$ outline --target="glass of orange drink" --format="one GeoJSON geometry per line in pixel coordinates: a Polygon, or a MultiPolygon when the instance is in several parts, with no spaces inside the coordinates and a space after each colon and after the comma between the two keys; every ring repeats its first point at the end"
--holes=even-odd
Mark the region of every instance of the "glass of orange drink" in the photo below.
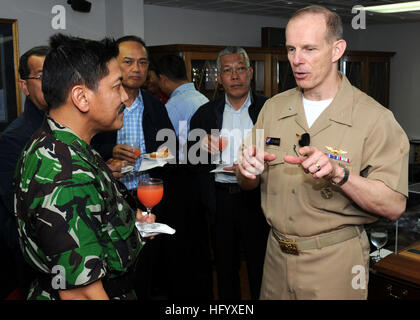
{"type": "Polygon", "coordinates": [[[145,179],[141,179],[138,184],[137,193],[138,198],[141,203],[145,206],[147,210],[147,214],[150,216],[151,211],[153,207],[157,205],[161,200],[163,196],[163,190],[164,192],[163,184],[163,180],[154,178],[147,178],[145,179]]]}
{"type": "Polygon", "coordinates": [[[222,159],[222,151],[226,148],[228,144],[228,140],[227,137],[220,135],[219,138],[218,142],[219,154],[219,164],[223,164],[224,163],[222,159]]]}

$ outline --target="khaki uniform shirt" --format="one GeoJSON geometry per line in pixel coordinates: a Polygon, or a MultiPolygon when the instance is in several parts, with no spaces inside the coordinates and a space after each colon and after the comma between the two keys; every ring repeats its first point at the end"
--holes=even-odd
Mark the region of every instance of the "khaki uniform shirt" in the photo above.
{"type": "Polygon", "coordinates": [[[319,117],[310,128],[308,128],[302,101],[302,92],[296,88],[277,95],[266,102],[253,129],[253,137],[265,137],[280,138],[280,146],[264,144],[265,151],[276,154],[276,160],[268,163],[261,177],[262,206],[268,222],[274,229],[283,234],[297,236],[312,236],[338,229],[348,225],[359,225],[373,222],[377,220],[376,216],[365,211],[359,207],[337,187],[323,179],[314,179],[311,174],[306,174],[298,165],[291,165],[284,162],[284,155],[296,155],[293,150],[294,143],[298,146],[299,135],[308,132],[311,138],[311,145],[326,153],[331,153],[326,147],[346,152],[338,155],[349,159],[349,163],[337,160],[342,166],[346,166],[354,174],[359,174],[367,178],[380,180],[392,189],[406,196],[408,195],[408,163],[409,143],[406,135],[395,119],[392,113],[370,97],[351,85],[346,77],[342,75],[341,87],[332,102],[319,117]],[[329,191],[331,196],[328,200],[321,194],[329,191]],[[263,133],[256,129],[264,129],[263,133]]]}

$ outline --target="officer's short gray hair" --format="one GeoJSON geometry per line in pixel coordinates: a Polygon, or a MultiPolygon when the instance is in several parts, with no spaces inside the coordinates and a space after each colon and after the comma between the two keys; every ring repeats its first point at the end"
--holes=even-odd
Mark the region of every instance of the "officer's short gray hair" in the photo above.
{"type": "Polygon", "coordinates": [[[220,52],[217,58],[217,66],[219,74],[221,71],[221,66],[220,61],[222,56],[230,54],[242,54],[245,60],[246,67],[250,67],[250,61],[248,56],[246,52],[242,47],[234,46],[228,46],[220,52]]]}
{"type": "Polygon", "coordinates": [[[331,43],[337,40],[343,39],[343,31],[342,20],[338,14],[322,6],[316,5],[311,5],[306,7],[297,10],[291,17],[289,21],[290,21],[306,14],[320,14],[324,16],[326,22],[327,32],[327,41],[331,43]]]}

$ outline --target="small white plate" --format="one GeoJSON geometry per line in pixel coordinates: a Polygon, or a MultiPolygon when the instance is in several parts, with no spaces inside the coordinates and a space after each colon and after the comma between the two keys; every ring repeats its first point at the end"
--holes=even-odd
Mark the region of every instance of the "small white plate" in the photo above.
{"type": "Polygon", "coordinates": [[[142,157],[146,159],[153,160],[157,161],[164,160],[164,161],[174,159],[174,156],[170,154],[166,157],[159,157],[153,158],[149,155],[151,154],[149,153],[145,154],[142,154],[142,157]]]}
{"type": "Polygon", "coordinates": [[[121,172],[122,174],[127,173],[133,170],[134,166],[128,165],[126,166],[121,168],[121,172]]]}
{"type": "Polygon", "coordinates": [[[235,174],[235,171],[227,170],[225,170],[225,168],[234,166],[233,165],[233,164],[228,165],[225,164],[219,165],[213,170],[209,172],[212,173],[220,173],[231,174],[235,174]]]}

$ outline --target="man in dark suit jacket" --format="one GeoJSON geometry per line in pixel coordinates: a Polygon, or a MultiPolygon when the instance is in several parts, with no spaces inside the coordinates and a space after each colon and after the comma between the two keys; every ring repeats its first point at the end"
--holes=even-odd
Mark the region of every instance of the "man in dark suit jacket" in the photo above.
{"type": "MultiPolygon", "coordinates": [[[[195,166],[197,183],[200,187],[201,201],[206,205],[211,224],[212,242],[215,255],[219,299],[241,299],[239,279],[240,259],[243,248],[247,265],[249,282],[252,299],[258,299],[260,289],[268,230],[268,226],[261,209],[260,190],[246,191],[240,189],[234,174],[237,150],[247,130],[251,129],[256,121],[260,111],[267,98],[254,93],[250,89],[250,84],[253,74],[246,51],[238,47],[228,47],[220,52],[217,60],[218,72],[217,76],[218,82],[222,84],[225,91],[224,96],[200,107],[191,119],[191,135],[194,129],[202,129],[208,134],[201,138],[201,147],[198,152],[207,152],[209,163],[195,166]],[[227,147],[222,151],[222,158],[228,165],[224,167],[224,172],[210,173],[216,166],[212,163],[219,158],[219,137],[213,134],[215,130],[226,132],[230,138],[227,143],[227,147]],[[239,130],[242,134],[238,135],[234,132],[239,130]]],[[[189,141],[190,148],[194,141],[189,141]]]]}
{"type": "MultiPolygon", "coordinates": [[[[19,61],[19,86],[26,97],[24,108],[24,112],[7,127],[0,137],[0,177],[0,242],[5,242],[4,249],[9,251],[15,256],[8,261],[13,265],[11,272],[0,272],[3,276],[7,273],[7,278],[2,281],[3,285],[0,294],[0,299],[10,292],[2,292],[12,289],[7,287],[7,282],[14,282],[13,286],[18,286],[20,290],[21,295],[26,296],[31,276],[31,270],[25,263],[19,246],[14,209],[13,177],[16,165],[20,155],[24,147],[34,132],[41,127],[47,108],[47,103],[45,102],[41,86],[42,82],[42,71],[45,58],[49,50],[49,46],[38,46],[29,50],[22,55],[19,61]]],[[[2,253],[3,261],[8,262],[7,254],[2,253]]]]}

